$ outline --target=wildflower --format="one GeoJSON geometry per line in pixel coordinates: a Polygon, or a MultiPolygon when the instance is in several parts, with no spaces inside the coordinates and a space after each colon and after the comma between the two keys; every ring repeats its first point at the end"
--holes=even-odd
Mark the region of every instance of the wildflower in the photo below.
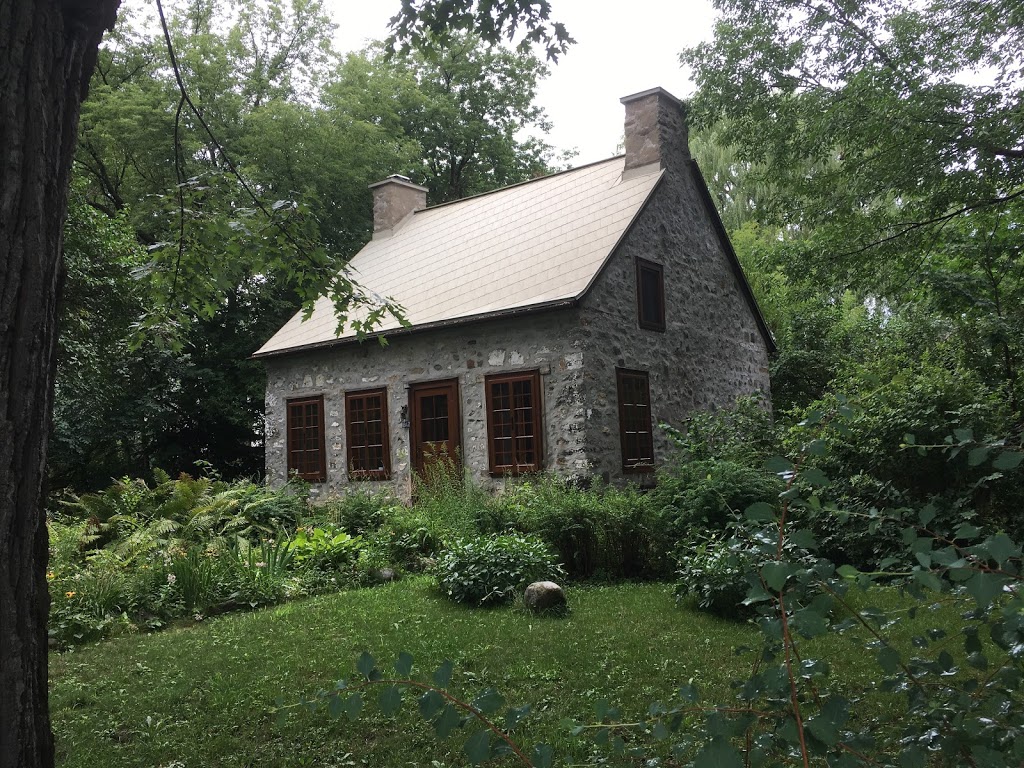
{"type": "Polygon", "coordinates": [[[262,568],[266,567],[266,563],[261,561],[262,562],[256,562],[254,566],[258,568],[262,568]]]}
{"type": "Polygon", "coordinates": [[[168,573],[167,576],[167,583],[170,584],[174,584],[176,580],[176,575],[172,573],[168,573]]]}
{"type": "Polygon", "coordinates": [[[71,598],[77,593],[74,591],[67,591],[65,594],[66,598],[71,598]]]}
{"type": "Polygon", "coordinates": [[[46,575],[47,580],[51,580],[55,579],[55,573],[52,571],[48,571],[46,575]]]}
{"type": "Polygon", "coordinates": [[[194,616],[194,620],[198,622],[198,621],[202,621],[204,617],[201,613],[195,613],[194,616]]]}

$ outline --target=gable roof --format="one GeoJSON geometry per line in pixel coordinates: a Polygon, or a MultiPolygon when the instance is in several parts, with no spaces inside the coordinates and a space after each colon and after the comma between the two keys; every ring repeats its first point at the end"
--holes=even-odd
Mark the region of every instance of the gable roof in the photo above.
{"type": "MultiPolygon", "coordinates": [[[[400,303],[412,328],[428,327],[573,302],[585,293],[664,174],[654,166],[651,173],[622,177],[624,158],[620,156],[480,195],[414,212],[388,236],[374,238],[349,262],[353,279],[366,289],[400,303]]],[[[347,328],[336,336],[337,321],[331,299],[320,296],[308,321],[298,311],[254,356],[263,357],[353,340],[356,335],[347,328]]],[[[375,332],[395,331],[403,327],[388,315],[375,332]]]]}

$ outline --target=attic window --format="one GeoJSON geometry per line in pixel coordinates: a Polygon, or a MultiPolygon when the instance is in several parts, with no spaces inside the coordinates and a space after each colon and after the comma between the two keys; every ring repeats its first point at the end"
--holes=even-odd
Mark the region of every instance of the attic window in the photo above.
{"type": "Polygon", "coordinates": [[[662,265],[638,258],[636,276],[638,312],[638,323],[641,328],[655,331],[664,332],[666,328],[665,315],[664,284],[664,270],[662,265]]]}
{"type": "Polygon", "coordinates": [[[619,412],[620,435],[623,471],[629,473],[651,472],[653,468],[653,439],[648,372],[620,369],[616,368],[619,412]]]}
{"type": "Polygon", "coordinates": [[[326,456],[324,435],[323,406],[323,395],[317,397],[289,400],[286,407],[287,453],[287,469],[289,477],[295,476],[311,482],[324,482],[326,478],[326,456]]]}
{"type": "Polygon", "coordinates": [[[491,473],[497,475],[512,474],[540,470],[542,462],[540,383],[539,371],[487,376],[485,380],[487,415],[489,463],[491,473]]]}
{"type": "Polygon", "coordinates": [[[350,480],[384,480],[390,478],[390,455],[388,435],[387,404],[387,392],[385,388],[346,394],[346,428],[348,452],[347,456],[350,480]]]}

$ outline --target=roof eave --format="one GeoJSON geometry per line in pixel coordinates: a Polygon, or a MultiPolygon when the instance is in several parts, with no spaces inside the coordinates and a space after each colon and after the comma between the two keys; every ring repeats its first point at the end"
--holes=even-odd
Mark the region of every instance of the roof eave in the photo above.
{"type": "Polygon", "coordinates": [[[732,270],[749,305],[764,341],[769,354],[774,354],[778,349],[772,333],[766,322],[743,270],[742,266],[730,240],[707,184],[696,160],[691,158],[690,162],[694,177],[697,183],[697,187],[722,246],[726,252],[732,270]]]}
{"type": "Polygon", "coordinates": [[[370,333],[360,339],[352,336],[316,342],[309,344],[264,352],[255,352],[249,359],[266,360],[290,355],[363,343],[367,340],[411,335],[417,333],[443,329],[496,319],[522,316],[547,311],[572,308],[578,305],[578,297],[568,297],[519,307],[420,324],[384,331],[370,333]]]}

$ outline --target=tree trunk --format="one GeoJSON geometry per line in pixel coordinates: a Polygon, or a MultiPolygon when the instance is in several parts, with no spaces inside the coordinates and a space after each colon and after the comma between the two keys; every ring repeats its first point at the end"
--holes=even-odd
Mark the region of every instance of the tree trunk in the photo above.
{"type": "Polygon", "coordinates": [[[46,576],[48,545],[44,511],[46,448],[51,416],[55,370],[57,308],[63,272],[62,243],[68,184],[80,109],[103,31],[112,25],[120,0],[0,0],[0,303],[0,768],[50,768],[55,762],[48,710],[47,620],[49,603],[46,576]]]}

